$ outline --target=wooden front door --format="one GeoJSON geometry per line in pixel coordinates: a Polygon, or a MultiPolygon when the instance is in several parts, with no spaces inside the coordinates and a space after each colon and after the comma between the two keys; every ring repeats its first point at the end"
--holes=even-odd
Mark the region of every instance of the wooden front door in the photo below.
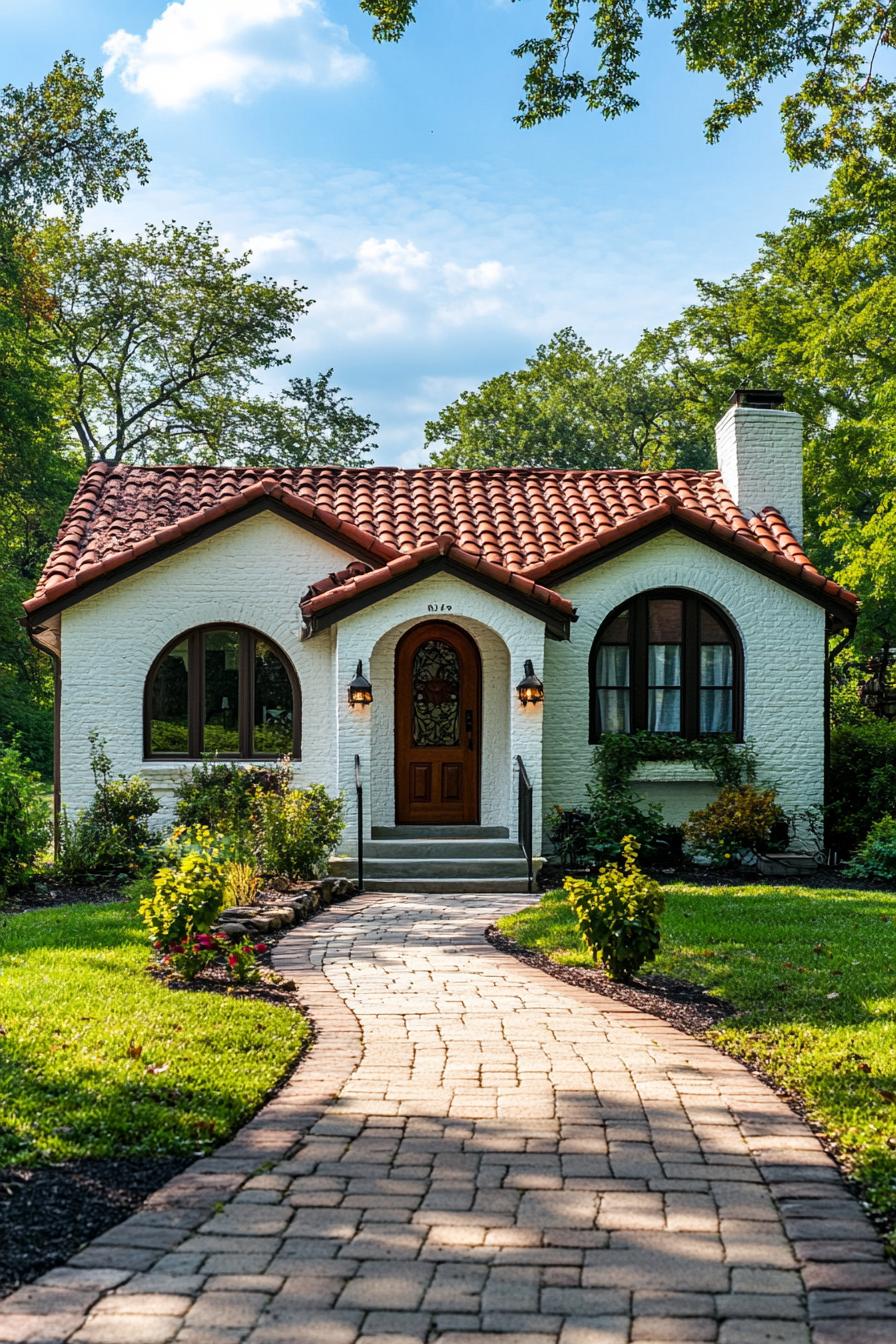
{"type": "Polygon", "coordinates": [[[395,705],[396,818],[397,824],[434,825],[478,823],[479,817],[481,667],[477,646],[462,629],[448,622],[433,621],[416,626],[401,639],[396,652],[395,705]]]}

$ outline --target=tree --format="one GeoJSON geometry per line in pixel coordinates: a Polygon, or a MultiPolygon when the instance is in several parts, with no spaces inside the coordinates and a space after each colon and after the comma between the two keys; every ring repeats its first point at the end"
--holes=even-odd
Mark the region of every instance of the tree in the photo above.
{"type": "MultiPolygon", "coordinates": [[[[896,145],[896,83],[880,71],[882,58],[896,41],[892,6],[879,0],[791,0],[776,5],[747,0],[683,0],[643,0],[551,0],[541,33],[520,43],[512,53],[527,63],[516,121],[525,128],[565,115],[578,102],[610,119],[633,110],[638,104],[631,90],[636,80],[645,20],[677,24],[669,30],[672,44],[689,71],[716,73],[724,81],[725,95],[716,100],[705,123],[706,138],[713,143],[733,123],[757,111],[765,85],[794,76],[802,81],[783,98],[780,109],[787,153],[794,164],[826,165],[852,157],[892,156],[896,145]],[[576,68],[580,49],[584,58],[590,47],[586,68],[576,68]]],[[[360,0],[360,8],[374,18],[373,35],[377,41],[397,41],[415,19],[416,0],[360,0]]]]}
{"type": "Polygon", "coordinates": [[[135,130],[120,131],[114,112],[101,106],[103,95],[102,71],[88,74],[83,62],[67,51],[38,85],[30,84],[22,89],[9,85],[0,92],[0,212],[20,233],[36,225],[46,205],[60,206],[68,217],[75,218],[100,199],[120,201],[132,175],[140,182],[147,181],[149,158],[147,147],[135,130]]]}
{"type": "Polygon", "coordinates": [[[450,467],[537,466],[564,468],[659,468],[673,464],[698,466],[707,464],[707,444],[680,415],[664,370],[640,354],[622,357],[605,350],[595,352],[569,327],[538,348],[522,369],[490,378],[474,391],[465,392],[425,426],[425,439],[435,464],[450,467]]]}
{"type": "Polygon", "coordinates": [[[254,279],[248,272],[249,254],[233,255],[220,246],[208,223],[191,230],[173,223],[147,227],[133,239],[123,240],[104,232],[79,236],[62,223],[52,223],[40,235],[53,306],[43,335],[36,338],[65,376],[65,418],[87,464],[98,459],[115,464],[126,459],[161,462],[185,460],[220,434],[214,420],[245,397],[258,372],[287,363],[281,346],[309,305],[301,286],[254,279]]]}
{"type": "Polygon", "coordinates": [[[379,423],[353,409],[350,398],[331,382],[333,368],[312,377],[292,377],[279,398],[252,397],[241,401],[223,401],[212,414],[196,424],[196,431],[204,437],[208,448],[202,460],[219,461],[239,460],[244,466],[297,468],[317,464],[335,464],[352,467],[371,465],[379,423]]]}

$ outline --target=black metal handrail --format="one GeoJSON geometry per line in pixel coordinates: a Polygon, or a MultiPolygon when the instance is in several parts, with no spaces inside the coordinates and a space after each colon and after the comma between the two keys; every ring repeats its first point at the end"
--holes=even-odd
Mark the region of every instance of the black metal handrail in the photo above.
{"type": "Polygon", "coordinates": [[[363,833],[364,829],[363,806],[363,788],[361,776],[361,767],[360,756],[356,754],[354,760],[357,819],[357,884],[359,892],[363,891],[363,879],[364,875],[363,868],[364,858],[363,833]]]}
{"type": "Polygon", "coordinates": [[[526,857],[527,867],[528,891],[533,892],[533,792],[532,784],[522,758],[518,755],[516,759],[518,771],[518,841],[526,857]]]}

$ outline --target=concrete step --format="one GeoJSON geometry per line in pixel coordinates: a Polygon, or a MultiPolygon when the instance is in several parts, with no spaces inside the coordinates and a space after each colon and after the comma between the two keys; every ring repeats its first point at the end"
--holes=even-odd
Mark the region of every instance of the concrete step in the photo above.
{"type": "Polygon", "coordinates": [[[397,840],[420,839],[428,840],[475,839],[507,839],[510,831],[505,827],[490,827],[469,825],[423,826],[404,826],[372,826],[371,835],[373,840],[397,840]]]}
{"type": "Polygon", "coordinates": [[[482,860],[520,857],[521,851],[519,845],[511,839],[421,839],[390,840],[373,839],[366,842],[364,848],[365,858],[427,861],[443,859],[449,860],[482,860]]]}
{"type": "MultiPolygon", "coordinates": [[[[458,858],[438,859],[411,857],[405,859],[368,857],[366,851],[364,857],[364,878],[391,878],[413,880],[415,875],[428,878],[454,877],[467,880],[522,876],[525,881],[527,868],[524,856],[518,851],[516,856],[503,858],[462,859],[458,858]]],[[[347,857],[331,861],[330,870],[337,876],[352,876],[357,870],[357,860],[347,857]]]]}
{"type": "Polygon", "coordinates": [[[436,894],[497,893],[518,893],[522,904],[531,899],[527,889],[526,878],[478,878],[474,879],[421,877],[410,879],[389,879],[368,877],[365,872],[364,890],[373,892],[436,894]]]}

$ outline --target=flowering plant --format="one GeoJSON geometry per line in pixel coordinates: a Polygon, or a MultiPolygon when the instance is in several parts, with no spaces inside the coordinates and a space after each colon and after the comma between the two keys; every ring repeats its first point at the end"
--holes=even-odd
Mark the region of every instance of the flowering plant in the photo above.
{"type": "MultiPolygon", "coordinates": [[[[214,962],[230,941],[225,934],[217,934],[199,933],[180,942],[175,942],[169,945],[161,957],[162,966],[171,968],[184,979],[191,980],[203,970],[214,962]]],[[[162,944],[156,943],[157,950],[162,951],[162,944]]]]}
{"type": "Polygon", "coordinates": [[[261,977],[256,958],[267,951],[267,945],[263,942],[256,943],[246,940],[234,944],[226,956],[225,961],[228,977],[233,983],[240,984],[257,983],[261,977]]]}

